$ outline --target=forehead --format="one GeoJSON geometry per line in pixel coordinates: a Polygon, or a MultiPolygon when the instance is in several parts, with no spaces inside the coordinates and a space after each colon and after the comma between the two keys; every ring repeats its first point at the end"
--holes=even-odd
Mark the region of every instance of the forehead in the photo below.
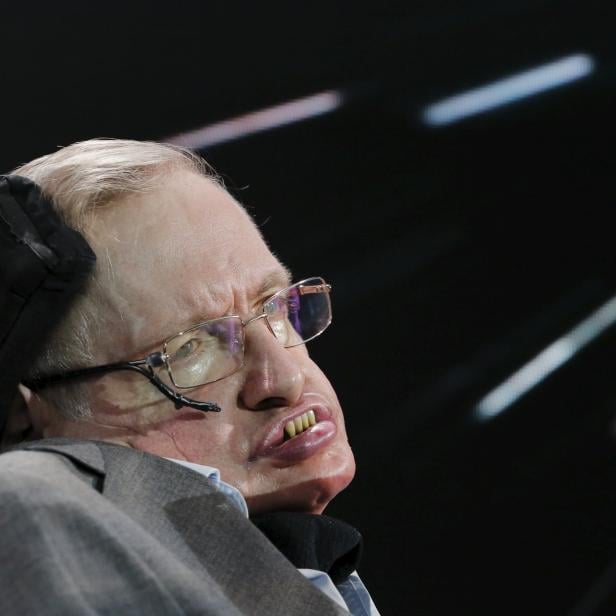
{"type": "Polygon", "coordinates": [[[287,283],[287,273],[268,248],[253,222],[241,206],[221,187],[209,179],[190,172],[177,172],[167,178],[159,190],[146,194],[128,197],[110,206],[95,226],[91,241],[98,256],[100,276],[108,304],[105,308],[110,317],[120,322],[117,332],[127,350],[136,351],[201,320],[226,314],[248,312],[260,293],[273,292],[287,283]]]}

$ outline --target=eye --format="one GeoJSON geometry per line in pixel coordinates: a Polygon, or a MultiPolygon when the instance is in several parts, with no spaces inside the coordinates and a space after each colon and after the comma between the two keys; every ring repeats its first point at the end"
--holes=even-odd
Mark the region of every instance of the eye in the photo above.
{"type": "Polygon", "coordinates": [[[286,311],[286,299],[281,297],[275,297],[266,302],[263,306],[265,313],[269,316],[277,316],[286,311]]]}
{"type": "Polygon", "coordinates": [[[172,357],[169,359],[172,361],[180,361],[185,360],[191,357],[198,349],[200,345],[200,341],[196,338],[192,338],[186,342],[174,352],[172,357]]]}

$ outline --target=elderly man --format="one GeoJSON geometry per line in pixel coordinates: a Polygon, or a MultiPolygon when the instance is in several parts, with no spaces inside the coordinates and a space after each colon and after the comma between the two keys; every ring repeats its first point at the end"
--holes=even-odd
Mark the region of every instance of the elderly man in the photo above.
{"type": "Polygon", "coordinates": [[[62,614],[366,614],[377,613],[347,556],[358,551],[352,529],[321,514],[331,499],[351,482],[355,468],[339,402],[328,380],[309,356],[304,344],[322,333],[331,322],[330,285],[319,277],[296,282],[268,248],[251,219],[201,159],[185,151],[160,144],[110,140],[93,140],[72,145],[20,167],[14,173],[36,182],[67,224],[85,236],[98,257],[95,274],[53,335],[20,390],[25,404],[9,424],[23,444],[0,457],[0,486],[3,504],[1,613],[62,614]]]}

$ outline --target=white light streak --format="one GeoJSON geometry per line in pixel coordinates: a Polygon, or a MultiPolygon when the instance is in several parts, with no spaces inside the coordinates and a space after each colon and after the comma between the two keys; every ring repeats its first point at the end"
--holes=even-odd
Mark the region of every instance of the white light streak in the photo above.
{"type": "Polygon", "coordinates": [[[538,384],[559,368],[592,341],[610,327],[616,323],[616,295],[597,310],[562,337],[555,341],[483,398],[477,405],[474,412],[478,419],[484,421],[492,418],[504,411],[538,384]]]}
{"type": "Polygon", "coordinates": [[[325,114],[333,111],[341,106],[344,98],[341,92],[334,90],[330,90],[287,102],[208,125],[202,128],[167,138],[166,142],[198,150],[245,137],[259,132],[294,123],[325,114]]]}
{"type": "Polygon", "coordinates": [[[447,98],[427,106],[422,113],[422,121],[429,126],[444,126],[474,115],[482,113],[519,100],[569,83],[589,75],[595,69],[595,62],[589,54],[575,54],[493,82],[447,98]]]}

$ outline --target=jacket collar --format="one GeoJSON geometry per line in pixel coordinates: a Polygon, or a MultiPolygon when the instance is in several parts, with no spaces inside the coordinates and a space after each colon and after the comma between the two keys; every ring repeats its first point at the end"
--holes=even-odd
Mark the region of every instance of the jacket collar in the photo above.
{"type": "Polygon", "coordinates": [[[78,440],[67,438],[54,438],[21,443],[12,449],[16,450],[39,451],[46,451],[60,454],[68,458],[82,468],[103,476],[105,475],[105,462],[100,446],[107,444],[95,441],[78,440]]]}
{"type": "Polygon", "coordinates": [[[184,498],[216,494],[217,490],[203,475],[158,456],[123,446],[102,441],[81,440],[66,438],[52,438],[20,444],[16,449],[34,451],[45,451],[60,454],[72,461],[79,470],[98,475],[101,480],[98,488],[106,497],[115,502],[126,501],[142,501],[146,498],[160,502],[162,496],[172,501],[176,493],[184,498]],[[161,477],[164,477],[164,487],[161,491],[161,477]]]}

